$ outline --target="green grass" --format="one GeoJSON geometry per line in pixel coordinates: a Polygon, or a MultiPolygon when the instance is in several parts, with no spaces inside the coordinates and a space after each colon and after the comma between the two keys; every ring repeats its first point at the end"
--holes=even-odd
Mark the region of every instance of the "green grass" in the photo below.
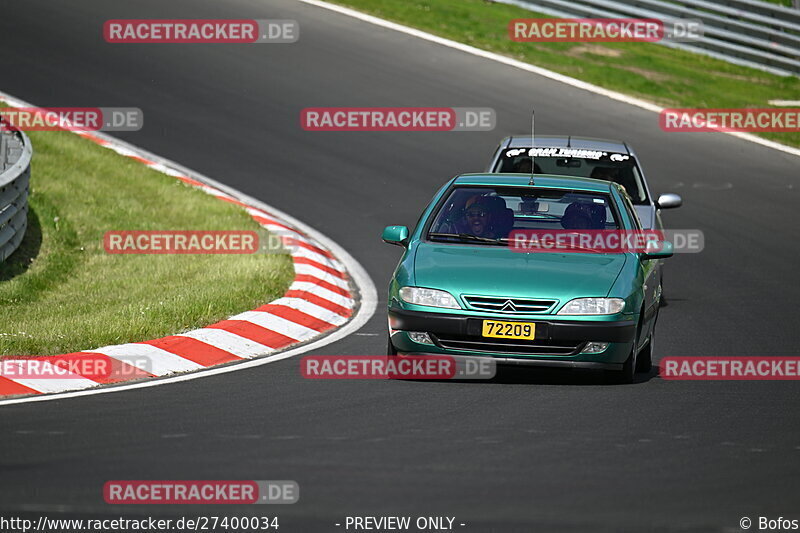
{"type": "MultiPolygon", "coordinates": [[[[517,43],[509,38],[507,30],[510,19],[547,17],[518,7],[481,0],[332,0],[337,3],[457,41],[533,64],[604,87],[669,107],[696,108],[721,108],[770,107],[767,102],[773,99],[800,100],[800,77],[782,77],[703,56],[650,43],[517,43]]],[[[762,133],[762,137],[800,147],[800,133],[762,133]]],[[[653,114],[654,124],[658,117],[653,114]]]]}
{"type": "Polygon", "coordinates": [[[252,230],[264,232],[244,211],[68,132],[35,132],[30,134],[34,149],[31,184],[29,227],[21,248],[0,266],[0,355],[36,355],[66,353],[113,344],[146,340],[201,327],[273,300],[284,293],[294,275],[291,259],[286,253],[243,255],[109,255],[103,249],[102,238],[107,230],[252,230]]]}

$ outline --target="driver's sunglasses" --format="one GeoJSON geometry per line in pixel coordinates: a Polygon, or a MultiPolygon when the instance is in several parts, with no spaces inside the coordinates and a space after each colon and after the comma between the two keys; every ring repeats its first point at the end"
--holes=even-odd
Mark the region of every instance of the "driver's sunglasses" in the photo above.
{"type": "Polygon", "coordinates": [[[468,211],[466,214],[467,217],[486,217],[488,213],[485,211],[480,210],[482,211],[468,211]]]}

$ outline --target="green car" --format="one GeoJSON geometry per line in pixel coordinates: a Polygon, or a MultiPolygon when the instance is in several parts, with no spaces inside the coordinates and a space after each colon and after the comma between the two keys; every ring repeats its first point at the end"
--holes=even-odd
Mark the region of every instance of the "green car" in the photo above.
{"type": "Polygon", "coordinates": [[[406,248],[391,280],[388,293],[389,354],[483,356],[502,363],[605,370],[614,382],[632,383],[636,371],[650,371],[661,288],[658,260],[672,255],[672,244],[665,241],[645,250],[613,251],[578,246],[566,251],[523,251],[512,245],[521,231],[616,230],[634,232],[642,229],[632,203],[624,189],[616,183],[585,178],[523,174],[464,174],[444,184],[427,207],[412,233],[406,226],[388,226],[383,233],[384,242],[406,248]]]}

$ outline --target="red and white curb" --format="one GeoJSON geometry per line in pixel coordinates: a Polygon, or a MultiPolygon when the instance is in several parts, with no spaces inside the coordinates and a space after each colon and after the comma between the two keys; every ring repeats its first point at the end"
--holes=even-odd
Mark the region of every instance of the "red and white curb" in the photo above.
{"type": "MultiPolygon", "coordinates": [[[[332,342],[358,329],[374,314],[376,299],[375,287],[363,268],[344,250],[331,240],[290,216],[204,176],[129,144],[97,132],[75,132],[81,136],[200,189],[222,200],[241,206],[263,227],[282,236],[294,261],[295,279],[283,297],[262,306],[200,329],[149,341],[102,347],[67,356],[86,354],[94,358],[108,358],[116,376],[124,376],[125,381],[164,376],[207,369],[213,366],[249,360],[253,361],[174,377],[97,389],[101,386],[119,383],[123,378],[94,378],[48,371],[48,357],[37,357],[42,375],[60,375],[59,379],[38,379],[0,376],[0,396],[17,395],[42,395],[2,401],[1,404],[129,389],[191,379],[214,373],[227,372],[283,359],[332,342]],[[300,349],[286,349],[304,342],[300,349]],[[324,334],[329,334],[316,342],[308,343],[324,334]]],[[[0,101],[12,107],[35,107],[1,92],[0,101]]],[[[29,358],[3,358],[5,363],[29,358]]]]}

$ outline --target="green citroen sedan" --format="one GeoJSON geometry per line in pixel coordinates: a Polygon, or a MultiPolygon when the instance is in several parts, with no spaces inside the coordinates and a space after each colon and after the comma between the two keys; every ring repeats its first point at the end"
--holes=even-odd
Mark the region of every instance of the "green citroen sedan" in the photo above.
{"type": "Polygon", "coordinates": [[[388,226],[383,233],[383,241],[406,249],[391,279],[388,296],[389,354],[444,355],[490,357],[499,363],[594,369],[604,370],[612,382],[632,383],[635,372],[650,371],[661,290],[658,260],[672,255],[672,244],[665,241],[641,251],[614,251],[583,247],[568,250],[520,252],[511,237],[527,230],[642,230],[632,202],[620,184],[586,178],[522,174],[466,174],[453,178],[438,191],[412,232],[405,226],[388,226]]]}

